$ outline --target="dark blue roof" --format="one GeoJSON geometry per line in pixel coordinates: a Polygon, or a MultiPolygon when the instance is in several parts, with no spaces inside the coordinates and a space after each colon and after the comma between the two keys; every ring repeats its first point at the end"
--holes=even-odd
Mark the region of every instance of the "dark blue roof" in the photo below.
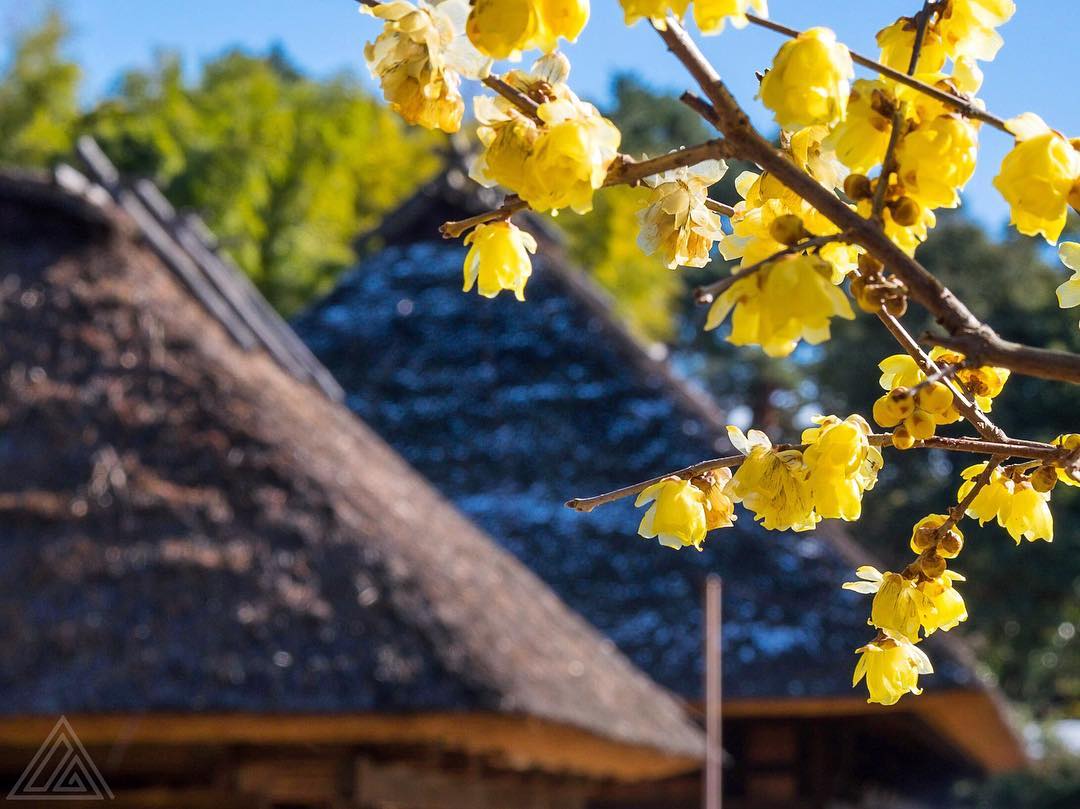
{"type": "MultiPolygon", "coordinates": [[[[823,534],[781,534],[763,531],[741,509],[737,528],[711,534],[704,552],[667,550],[634,534],[640,514],[628,499],[582,515],[562,505],[569,497],[592,494],[711,457],[721,439],[716,427],[685,403],[662,373],[649,373],[646,363],[627,362],[625,341],[612,340],[609,320],[584,302],[566,281],[568,270],[538,260],[523,304],[506,294],[493,301],[461,293],[462,248],[442,243],[422,242],[386,248],[353,271],[327,299],[299,319],[296,330],[346,389],[348,405],[485,530],[539,574],[571,606],[599,628],[658,682],[691,699],[700,697],[702,677],[702,587],[705,575],[716,570],[724,576],[724,669],[726,694],[736,697],[850,694],[854,650],[871,638],[866,598],[839,589],[852,576],[853,566],[823,534]]],[[[931,650],[939,674],[928,679],[930,688],[969,683],[972,671],[942,650],[931,650]]]]}

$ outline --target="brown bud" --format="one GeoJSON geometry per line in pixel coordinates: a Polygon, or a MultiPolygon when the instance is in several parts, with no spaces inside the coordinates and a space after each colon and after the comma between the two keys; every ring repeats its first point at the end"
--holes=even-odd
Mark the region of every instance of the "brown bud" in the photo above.
{"type": "Polygon", "coordinates": [[[947,564],[944,558],[933,552],[928,552],[921,555],[919,559],[919,566],[923,574],[929,578],[938,578],[945,572],[947,564]]]}
{"type": "Polygon", "coordinates": [[[859,254],[857,261],[859,269],[865,276],[871,276],[879,274],[883,268],[883,264],[879,260],[867,253],[859,254]]]}
{"type": "Polygon", "coordinates": [[[937,543],[936,528],[931,525],[923,525],[916,530],[913,536],[912,546],[920,553],[934,547],[937,543]]]}
{"type": "Polygon", "coordinates": [[[852,173],[845,179],[843,187],[844,193],[851,199],[857,201],[863,199],[869,199],[873,194],[872,184],[866,175],[852,173]]]}
{"type": "Polygon", "coordinates": [[[914,438],[904,425],[900,425],[893,430],[892,438],[894,447],[900,450],[907,450],[912,448],[915,442],[914,438]]]}
{"type": "Polygon", "coordinates": [[[890,297],[885,300],[884,305],[885,310],[891,315],[895,317],[901,317],[907,312],[907,297],[901,294],[897,294],[890,297]]]}
{"type": "Polygon", "coordinates": [[[954,558],[959,554],[963,547],[963,540],[960,534],[956,531],[950,530],[947,534],[938,541],[936,550],[938,555],[946,559],[954,558]]]}
{"type": "Polygon", "coordinates": [[[777,242],[790,246],[798,243],[809,235],[806,230],[800,217],[793,214],[785,214],[776,218],[771,224],[769,229],[770,235],[777,242]]]}
{"type": "Polygon", "coordinates": [[[922,211],[918,203],[912,197],[904,196],[889,204],[894,222],[902,227],[909,227],[914,225],[919,221],[922,211]]]}
{"type": "Polygon", "coordinates": [[[850,288],[851,294],[857,298],[865,292],[866,286],[866,279],[860,276],[855,276],[851,278],[850,288]]]}
{"type": "Polygon", "coordinates": [[[1052,491],[1056,485],[1059,479],[1055,468],[1046,466],[1042,466],[1035,470],[1030,476],[1030,483],[1035,490],[1042,493],[1046,493],[1052,491]]]}

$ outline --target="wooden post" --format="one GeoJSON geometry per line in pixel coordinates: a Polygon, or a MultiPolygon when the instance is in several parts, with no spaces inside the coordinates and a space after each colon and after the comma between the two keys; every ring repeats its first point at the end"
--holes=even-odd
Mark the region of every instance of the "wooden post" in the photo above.
{"type": "Polygon", "coordinates": [[[722,585],[720,576],[712,574],[706,578],[705,595],[705,704],[706,748],[703,801],[703,809],[722,809],[722,776],[723,758],[721,712],[722,686],[722,662],[721,643],[722,621],[722,585]]]}

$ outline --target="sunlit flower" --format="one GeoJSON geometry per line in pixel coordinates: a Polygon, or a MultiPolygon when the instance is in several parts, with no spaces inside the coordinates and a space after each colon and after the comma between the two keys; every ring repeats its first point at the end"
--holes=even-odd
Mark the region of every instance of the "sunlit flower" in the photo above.
{"type": "Polygon", "coordinates": [[[1059,258],[1066,267],[1074,272],[1073,277],[1059,286],[1056,291],[1060,308],[1072,308],[1080,305],[1080,243],[1072,242],[1063,242],[1059,248],[1059,258]]]}
{"type": "Polygon", "coordinates": [[[589,14],[589,0],[475,0],[467,21],[466,30],[469,38],[479,51],[498,60],[510,57],[535,46],[549,52],[554,49],[560,36],[574,42],[587,22],[589,14]]]}
{"type": "Polygon", "coordinates": [[[761,82],[759,95],[763,102],[774,114],[775,120],[784,129],[793,130],[812,125],[832,125],[844,117],[850,91],[850,79],[855,75],[849,50],[836,40],[835,34],[830,29],[818,27],[802,32],[798,37],[783,44],[774,59],[772,66],[761,82]]]}
{"type": "Polygon", "coordinates": [[[954,581],[965,581],[964,577],[952,571],[946,570],[939,578],[921,581],[918,586],[930,604],[930,609],[924,612],[921,619],[924,631],[927,636],[938,630],[948,631],[968,619],[967,609],[963,598],[953,585],[954,581]]]}
{"type": "Polygon", "coordinates": [[[818,256],[798,255],[782,258],[737,281],[716,298],[709,312],[706,329],[716,328],[733,312],[731,334],[726,339],[736,345],[760,345],[768,356],[785,356],[793,352],[800,339],[816,345],[829,339],[831,318],[854,319],[854,314],[843,290],[833,283],[833,267],[818,256]]]}
{"type": "MultiPolygon", "coordinates": [[[[1029,480],[995,470],[991,475],[990,481],[976,497],[967,510],[968,515],[977,518],[981,525],[995,517],[1000,526],[1006,529],[1018,545],[1022,539],[1053,541],[1053,519],[1049,507],[1050,493],[1036,491],[1029,480]]],[[[982,463],[967,468],[961,473],[966,482],[960,488],[957,495],[958,501],[962,501],[972,489],[976,479],[985,469],[986,464],[982,463]]]]}
{"type": "Polygon", "coordinates": [[[707,208],[708,188],[722,178],[727,168],[723,161],[709,160],[690,167],[683,167],[646,178],[644,184],[653,189],[648,206],[637,214],[640,227],[638,244],[648,256],[657,253],[669,268],[680,266],[703,267],[710,261],[709,254],[714,243],[724,236],[720,216],[707,208]]]}
{"type": "MultiPolygon", "coordinates": [[[[877,33],[876,40],[881,50],[881,63],[901,73],[908,73],[917,31],[915,20],[909,17],[903,17],[877,33]]],[[[933,83],[941,74],[948,56],[942,39],[935,27],[929,26],[926,30],[921,47],[918,64],[912,73],[921,80],[933,83]]]]}
{"type": "Polygon", "coordinates": [[[1050,243],[1056,243],[1066,223],[1070,194],[1080,178],[1080,155],[1062,135],[1049,129],[1041,119],[1029,113],[1010,120],[1007,125],[1017,139],[1016,144],[1003,160],[999,174],[994,179],[994,185],[1010,205],[1011,221],[1021,233],[1032,236],[1041,235],[1050,243]]]}
{"type": "MultiPolygon", "coordinates": [[[[1064,447],[1071,451],[1075,451],[1080,450],[1080,434],[1065,434],[1057,437],[1053,442],[1055,445],[1064,447]]],[[[1062,468],[1057,470],[1057,474],[1059,481],[1069,486],[1075,487],[1080,486],[1080,479],[1073,478],[1066,469],[1062,468]]]]}
{"type": "Polygon", "coordinates": [[[889,705],[895,704],[903,695],[909,693],[920,694],[922,690],[918,686],[918,676],[933,673],[933,668],[926,654],[903,636],[891,634],[885,629],[882,637],[855,651],[861,655],[856,667],[853,678],[853,687],[865,677],[869,695],[868,702],[889,705]]]}
{"type": "Polygon", "coordinates": [[[853,415],[842,421],[834,416],[814,418],[818,426],[804,431],[800,440],[808,447],[803,451],[815,512],[823,519],[857,520],[861,513],[862,494],[874,486],[883,463],[880,449],[869,444],[870,427],[861,416],[853,415]]]}
{"type": "Polygon", "coordinates": [[[994,29],[1008,21],[1015,12],[1014,0],[949,0],[941,14],[937,27],[949,56],[954,59],[962,57],[992,61],[1003,43],[1001,36],[994,29]]]}
{"type": "Polygon", "coordinates": [[[831,190],[841,187],[848,173],[844,164],[840,161],[831,144],[827,140],[830,134],[829,127],[816,125],[805,127],[789,134],[787,150],[793,162],[817,180],[822,185],[831,190]]]}
{"type": "Polygon", "coordinates": [[[393,109],[409,123],[453,133],[459,129],[464,110],[464,102],[459,89],[461,77],[480,78],[487,74],[491,64],[464,37],[464,23],[468,8],[466,0],[449,0],[436,4],[418,0],[416,4],[403,0],[392,0],[372,6],[361,5],[361,11],[384,20],[384,29],[375,40],[365,46],[365,58],[373,76],[379,80],[385,98],[393,109]]]}
{"type": "Polygon", "coordinates": [[[924,614],[932,608],[930,600],[917,586],[915,579],[891,572],[882,573],[872,566],[862,566],[855,571],[860,581],[843,583],[843,588],[857,592],[874,595],[869,623],[879,629],[888,630],[907,639],[917,639],[924,614]]]}
{"type": "Polygon", "coordinates": [[[812,529],[819,519],[814,512],[807,476],[807,471],[801,453],[795,450],[776,451],[765,433],[752,429],[746,436],[736,427],[728,426],[728,434],[732,445],[746,457],[725,488],[725,492],[735,503],[741,503],[754,514],[766,529],[803,531],[812,529]]]}
{"type": "Polygon", "coordinates": [[[896,157],[896,171],[906,193],[927,208],[956,207],[959,203],[959,192],[974,175],[978,153],[977,129],[974,124],[958,115],[945,115],[920,125],[903,136],[897,148],[896,157]]]}
{"type": "Polygon", "coordinates": [[[705,35],[717,34],[723,31],[725,23],[729,18],[734,28],[744,28],[748,23],[747,12],[752,12],[761,17],[766,17],[768,13],[767,0],[694,0],[693,15],[699,29],[705,35]]]}
{"type": "Polygon", "coordinates": [[[531,272],[530,253],[535,253],[537,245],[533,236],[507,221],[477,225],[464,239],[464,245],[472,245],[465,258],[463,291],[469,291],[478,283],[478,293],[485,297],[493,298],[502,290],[512,290],[519,301],[524,301],[524,289],[531,272]]]}
{"type": "Polygon", "coordinates": [[[691,481],[672,476],[643,490],[635,502],[636,507],[651,503],[642,519],[637,532],[645,538],[658,538],[661,545],[676,549],[689,546],[699,549],[708,531],[717,528],[733,526],[733,503],[722,491],[731,476],[729,469],[718,469],[691,481]]]}
{"type": "Polygon", "coordinates": [[[896,100],[885,82],[860,79],[853,84],[849,99],[846,117],[834,127],[825,144],[834,151],[838,159],[853,172],[864,174],[882,161],[887,147],[892,125],[892,110],[896,100]]]}
{"type": "Polygon", "coordinates": [[[678,19],[682,18],[690,4],[690,0],[620,0],[624,13],[625,25],[632,25],[643,18],[648,19],[662,29],[666,27],[664,21],[666,16],[669,12],[678,19]]]}

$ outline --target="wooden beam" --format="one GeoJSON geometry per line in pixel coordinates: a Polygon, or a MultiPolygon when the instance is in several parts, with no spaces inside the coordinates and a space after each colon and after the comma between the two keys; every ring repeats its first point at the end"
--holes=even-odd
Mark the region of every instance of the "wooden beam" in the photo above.
{"type": "MultiPolygon", "coordinates": [[[[629,781],[658,779],[696,770],[701,762],[692,756],[671,756],[650,747],[605,738],[574,727],[530,717],[472,713],[446,713],[395,715],[158,714],[67,715],[86,746],[109,746],[120,740],[131,746],[142,744],[183,745],[198,744],[268,746],[319,744],[356,745],[431,745],[493,760],[508,770],[532,770],[629,781]]],[[[0,717],[0,746],[36,748],[46,737],[55,721],[51,716],[0,717]]]]}

